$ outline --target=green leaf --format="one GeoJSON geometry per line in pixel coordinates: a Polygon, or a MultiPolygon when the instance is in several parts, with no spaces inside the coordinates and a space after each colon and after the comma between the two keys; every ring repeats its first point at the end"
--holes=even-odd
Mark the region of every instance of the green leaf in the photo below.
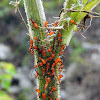
{"type": "Polygon", "coordinates": [[[83,0],[83,2],[81,2],[85,5],[87,2],[87,0],[83,0]]]}
{"type": "Polygon", "coordinates": [[[0,71],[2,69],[4,72],[10,74],[12,76],[16,73],[15,66],[11,63],[4,62],[0,62],[0,71]]]}
{"type": "Polygon", "coordinates": [[[9,2],[9,0],[1,0],[0,3],[0,7],[7,6],[9,2]]]}
{"type": "Polygon", "coordinates": [[[0,80],[5,80],[3,79],[11,80],[12,76],[8,74],[0,74],[0,80]]]}
{"type": "Polygon", "coordinates": [[[95,7],[100,3],[100,0],[94,0],[90,2],[81,10],[91,11],[89,10],[91,10],[95,7]]]}
{"type": "Polygon", "coordinates": [[[14,65],[11,63],[4,62],[0,62],[0,73],[1,71],[0,76],[1,87],[7,90],[9,90],[11,82],[12,77],[16,74],[16,70],[14,65]]]}
{"type": "Polygon", "coordinates": [[[0,100],[12,100],[12,98],[3,91],[0,91],[0,100]]]}
{"type": "Polygon", "coordinates": [[[3,88],[9,91],[9,90],[11,83],[9,80],[3,80],[1,83],[2,88],[3,88]]]}

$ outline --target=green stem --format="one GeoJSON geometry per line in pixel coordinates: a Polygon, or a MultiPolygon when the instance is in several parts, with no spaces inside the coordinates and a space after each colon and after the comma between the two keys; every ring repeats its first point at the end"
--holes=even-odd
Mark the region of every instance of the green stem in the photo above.
{"type": "Polygon", "coordinates": [[[46,20],[44,11],[43,7],[42,2],[41,0],[24,0],[24,5],[27,18],[28,23],[31,36],[34,37],[34,36],[38,38],[39,36],[40,39],[44,39],[44,36],[42,32],[43,32],[43,29],[39,28],[45,26],[44,25],[45,20],[46,20]],[[35,29],[33,26],[32,22],[29,20],[31,19],[38,24],[39,27],[37,28],[39,29],[35,29]]]}
{"type": "MultiPolygon", "coordinates": [[[[28,22],[30,33],[33,38],[34,36],[40,39],[41,40],[42,38],[42,40],[46,37],[45,36],[43,32],[44,30],[41,28],[39,28],[44,26],[45,18],[44,12],[43,9],[41,0],[24,0],[24,2],[25,10],[28,22]],[[34,20],[38,25],[39,26],[41,26],[37,29],[35,29],[34,30],[33,25],[30,20],[30,19],[34,20]]],[[[56,87],[56,91],[54,92],[53,93],[51,96],[53,100],[58,97],[58,79],[57,81],[58,73],[58,68],[57,66],[55,70],[56,75],[56,79],[55,77],[53,77],[50,79],[50,83],[48,85],[47,89],[44,89],[47,77],[50,77],[46,74],[47,75],[43,76],[42,68],[45,68],[46,70],[46,66],[44,64],[42,67],[38,67],[38,74],[39,72],[38,80],[38,84],[37,82],[38,87],[40,90],[40,94],[45,93],[47,94],[45,95],[49,95],[48,94],[50,91],[52,87],[56,87]]],[[[40,62],[38,58],[39,57],[43,58],[41,54],[37,54],[37,52],[35,52],[36,54],[35,58],[36,59],[37,56],[37,60],[36,61],[35,59],[35,64],[37,64],[38,60],[40,62]]],[[[38,48],[41,48],[40,43],[39,44],[36,42],[33,44],[38,46],[38,48]]],[[[44,59],[48,59],[46,58],[51,55],[50,53],[45,55],[47,56],[45,57],[44,58],[44,59]]],[[[42,96],[39,98],[37,99],[39,100],[43,100],[42,96]]],[[[44,42],[41,42],[41,44],[46,44],[44,43],[46,42],[42,43],[44,42]]],[[[50,63],[51,65],[49,66],[52,66],[52,61],[50,63]]],[[[46,46],[48,46],[52,45],[50,44],[48,45],[46,46]]],[[[46,100],[48,100],[48,99],[46,96],[46,100]]],[[[38,97],[38,95],[36,96],[38,97]]]]}
{"type": "MultiPolygon", "coordinates": [[[[46,61],[50,63],[50,65],[49,67],[51,68],[53,63],[55,62],[55,59],[59,57],[59,54],[61,47],[62,44],[66,44],[68,45],[74,33],[75,25],[72,25],[69,21],[69,30],[68,27],[66,24],[68,24],[68,19],[74,19],[76,23],[81,23],[79,22],[83,20],[82,19],[86,16],[86,13],[80,12],[76,12],[70,13],[72,12],[66,12],[66,13],[68,16],[67,20],[65,20],[66,17],[65,12],[62,12],[60,19],[59,25],[64,26],[64,29],[61,29],[56,31],[56,35],[53,40],[49,42],[49,39],[47,44],[46,40],[45,42],[41,41],[40,42],[34,41],[34,45],[35,45],[42,49],[41,45],[45,47],[46,52],[46,56],[44,58],[43,55],[37,51],[35,51],[34,60],[35,61],[34,63],[35,65],[40,62],[42,61],[38,59],[40,57],[46,60],[49,56],[50,57],[53,52],[55,52],[55,58],[50,61],[46,61]],[[59,30],[62,34],[62,42],[60,46],[59,47],[58,40],[58,36],[59,30]],[[51,53],[47,53],[47,51],[50,46],[53,46],[52,52],[51,53]]],[[[24,0],[24,5],[26,14],[29,27],[29,30],[32,38],[35,37],[36,37],[41,40],[45,39],[46,38],[45,36],[44,29],[42,28],[40,28],[44,26],[45,19],[46,20],[44,12],[43,7],[41,0],[24,0]],[[33,26],[32,22],[29,20],[31,19],[39,25],[38,29],[35,29],[33,26]]],[[[44,100],[49,100],[48,97],[47,97],[50,92],[52,87],[55,87],[56,89],[56,91],[52,91],[54,92],[49,96],[54,100],[56,100],[57,97],[58,99],[58,91],[59,93],[58,84],[58,66],[55,66],[55,76],[53,77],[47,74],[47,71],[43,77],[42,67],[43,68],[47,69],[46,68],[46,64],[42,65],[44,66],[38,66],[38,71],[39,75],[38,80],[38,87],[40,90],[40,98],[37,99],[39,100],[43,100],[42,95],[42,93],[46,93],[46,99],[44,100]],[[48,83],[48,87],[45,89],[44,89],[46,82],[47,77],[50,77],[50,82],[48,83]]],[[[83,8],[78,6],[76,7],[77,9],[75,10],[82,10],[91,11],[94,7],[96,5],[100,2],[100,0],[94,0],[90,2],[85,6],[83,8]]],[[[64,9],[68,9],[72,8],[72,4],[74,3],[78,5],[78,4],[77,0],[66,0],[65,2],[64,9]]],[[[51,69],[48,70],[51,71],[51,69]]]]}

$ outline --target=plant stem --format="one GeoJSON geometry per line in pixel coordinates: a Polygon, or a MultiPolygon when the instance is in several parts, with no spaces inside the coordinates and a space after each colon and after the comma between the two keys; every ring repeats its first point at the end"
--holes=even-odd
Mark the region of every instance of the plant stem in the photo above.
{"type": "MultiPolygon", "coordinates": [[[[74,33],[75,28],[76,26],[71,24],[70,21],[70,19],[74,19],[76,23],[80,23],[84,17],[85,17],[87,13],[81,12],[66,12],[66,9],[72,9],[72,4],[74,3],[78,5],[76,8],[76,10],[92,11],[91,10],[95,7],[93,6],[97,5],[100,0],[94,0],[88,3],[87,5],[80,7],[78,2],[76,1],[78,0],[65,0],[64,9],[61,14],[59,24],[59,26],[54,30],[55,31],[55,35],[52,40],[53,41],[49,41],[49,39],[45,41],[39,41],[39,42],[34,40],[34,45],[38,47],[40,51],[40,54],[38,50],[36,51],[34,51],[36,55],[34,55],[34,64],[36,65],[42,60],[39,60],[39,56],[40,57],[45,60],[47,60],[48,57],[52,57],[51,56],[54,51],[55,57],[51,60],[46,62],[50,63],[49,70],[51,72],[52,65],[55,61],[55,59],[59,57],[59,52],[60,54],[61,47],[63,44],[67,44],[67,46],[68,46],[71,39],[74,33]],[[61,44],[59,44],[58,39],[58,33],[61,32],[62,34],[62,40],[61,44]],[[46,56],[44,58],[42,54],[43,49],[42,47],[44,47],[46,52],[46,56]],[[50,46],[53,46],[52,52],[50,53],[47,52],[47,51],[50,46]],[[56,29],[60,27],[62,26],[64,27],[60,29],[56,29]],[[67,15],[67,21],[66,18],[66,13],[67,15]],[[69,28],[68,26],[69,23],[69,28]]],[[[44,33],[46,29],[40,27],[44,27],[44,23],[46,19],[43,7],[41,0],[24,0],[24,5],[26,14],[29,27],[30,34],[31,34],[30,38],[33,39],[33,37],[37,37],[38,39],[42,40],[46,39],[45,33],[44,33]],[[36,23],[39,25],[38,29],[35,29],[33,26],[32,22],[29,20],[31,19],[36,23]]],[[[59,96],[58,76],[58,65],[57,65],[54,67],[55,71],[55,75],[53,76],[48,75],[48,72],[45,72],[45,74],[44,76],[42,70],[44,67],[46,71],[46,65],[47,64],[43,64],[43,66],[38,66],[38,71],[39,75],[38,78],[38,82],[37,84],[40,91],[40,99],[37,95],[38,99],[39,100],[44,100],[42,96],[42,93],[45,93],[46,95],[46,96],[45,100],[49,100],[48,99],[47,95],[48,96],[50,92],[52,87],[55,87],[56,89],[56,91],[52,91],[54,92],[49,96],[54,100],[56,100],[59,96]],[[50,77],[50,81],[46,89],[44,89],[46,83],[46,79],[49,77],[50,77]]]]}

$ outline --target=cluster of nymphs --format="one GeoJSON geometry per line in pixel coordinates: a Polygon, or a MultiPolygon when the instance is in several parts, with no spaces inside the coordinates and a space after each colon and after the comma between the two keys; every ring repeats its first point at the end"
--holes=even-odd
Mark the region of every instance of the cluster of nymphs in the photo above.
{"type": "MultiPolygon", "coordinates": [[[[44,78],[45,80],[45,84],[44,89],[48,91],[46,92],[41,93],[40,89],[38,88],[36,88],[36,92],[38,93],[39,98],[42,98],[44,100],[62,100],[60,98],[56,98],[56,97],[54,98],[56,99],[52,98],[52,93],[53,95],[55,90],[56,92],[58,88],[56,88],[56,85],[54,86],[49,87],[50,82],[54,80],[59,80],[57,81],[60,85],[61,83],[61,78],[63,77],[62,73],[63,69],[62,69],[64,65],[62,63],[63,61],[58,57],[56,56],[61,56],[61,54],[66,53],[62,51],[64,50],[66,45],[64,43],[62,46],[62,34],[58,31],[56,39],[57,40],[57,44],[56,44],[57,46],[55,47],[54,42],[53,45],[49,46],[49,48],[47,47],[36,45],[38,46],[33,46],[33,41],[31,38],[30,42],[30,46],[29,50],[32,55],[34,53],[34,49],[36,49],[39,55],[38,60],[38,64],[33,67],[36,68],[41,68],[42,73],[42,76],[46,77],[44,78]],[[57,66],[60,73],[59,76],[55,69],[57,69],[57,66]],[[58,48],[60,47],[59,51],[57,51],[58,50],[54,48],[56,48],[58,47],[58,48]],[[54,55],[57,53],[55,52],[59,52],[59,55],[54,55]]],[[[48,32],[46,34],[47,37],[52,35],[54,34],[54,30],[52,29],[51,31],[49,27],[48,28],[48,23],[46,20],[44,24],[48,32]]],[[[37,29],[38,29],[38,27],[37,23],[35,23],[31,18],[31,21],[33,25],[34,28],[37,29]]],[[[39,71],[37,69],[36,72],[35,78],[37,78],[41,73],[37,72],[39,71]]],[[[41,41],[41,40],[36,37],[32,38],[34,39],[38,42],[41,41]]],[[[53,25],[55,27],[57,26],[58,22],[59,21],[55,21],[53,25]]],[[[72,19],[71,22],[71,23],[77,25],[72,19]]]]}

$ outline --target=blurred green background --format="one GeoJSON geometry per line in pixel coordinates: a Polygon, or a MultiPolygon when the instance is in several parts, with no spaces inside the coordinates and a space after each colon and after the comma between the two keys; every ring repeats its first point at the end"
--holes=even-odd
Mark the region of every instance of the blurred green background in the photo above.
{"type": "MultiPolygon", "coordinates": [[[[33,67],[33,56],[31,55],[30,54],[28,50],[29,46],[29,36],[26,35],[28,32],[18,12],[16,13],[14,12],[15,8],[13,6],[9,5],[10,0],[0,0],[0,100],[36,100],[36,94],[35,90],[37,81],[34,77],[35,71],[33,67]]],[[[100,87],[99,85],[100,81],[100,65],[99,61],[100,55],[100,20],[99,18],[95,18],[92,22],[92,26],[83,34],[88,38],[85,39],[80,36],[76,31],[76,33],[72,39],[71,43],[70,43],[69,47],[66,48],[66,53],[62,58],[64,62],[64,70],[65,68],[64,75],[65,75],[63,79],[62,78],[61,92],[62,100],[100,100],[100,87]],[[93,79],[94,80],[99,80],[99,81],[95,81],[98,83],[94,83],[93,79]],[[83,93],[82,87],[86,90],[83,93]],[[80,97],[77,95],[80,90],[80,97]],[[78,88],[78,90],[72,89],[76,87],[78,88]],[[87,86],[88,92],[86,92],[87,90],[85,89],[87,86]],[[68,84],[70,81],[70,87],[68,84]],[[93,91],[92,93],[89,91],[93,91]],[[92,78],[90,76],[91,74],[92,78]],[[80,89],[79,87],[80,84],[80,89]],[[69,91],[68,89],[69,86],[69,91]]],[[[60,0],[60,4],[59,5],[59,0],[43,0],[43,3],[46,16],[48,22],[52,21],[53,23],[56,19],[52,18],[55,17],[59,16],[60,11],[63,6],[64,0],[60,0]]],[[[23,0],[22,0],[19,6],[22,14],[26,22],[26,16],[24,11],[23,0]]],[[[94,11],[99,12],[100,12],[100,5],[96,7],[94,11]]],[[[87,21],[88,25],[89,21],[87,21]]]]}

